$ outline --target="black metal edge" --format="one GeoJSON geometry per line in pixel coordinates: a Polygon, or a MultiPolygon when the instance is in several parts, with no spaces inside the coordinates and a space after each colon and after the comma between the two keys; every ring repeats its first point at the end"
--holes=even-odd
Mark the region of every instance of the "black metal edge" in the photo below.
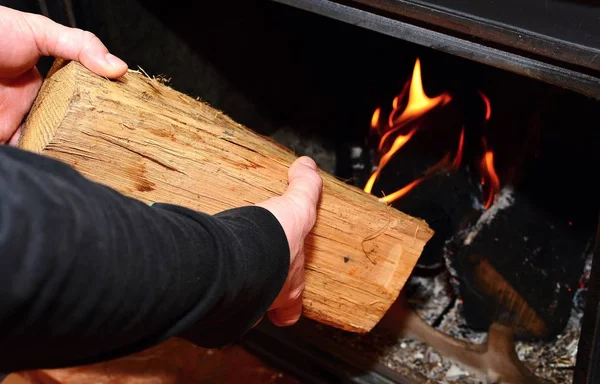
{"type": "Polygon", "coordinates": [[[319,348],[300,336],[296,335],[292,329],[282,329],[264,322],[255,327],[242,341],[241,345],[247,350],[267,363],[287,373],[305,383],[313,383],[318,384],[325,383],[332,384],[336,383],[369,384],[416,384],[414,381],[379,363],[366,366],[350,358],[343,358],[337,357],[327,351],[319,348]]]}
{"type": "Polygon", "coordinates": [[[410,19],[414,22],[430,29],[470,40],[542,61],[590,74],[597,73],[600,69],[600,50],[596,48],[540,34],[535,32],[489,20],[484,20],[476,16],[456,11],[445,9],[439,9],[432,5],[421,4],[415,1],[407,0],[334,0],[338,3],[351,6],[355,5],[364,10],[379,10],[402,17],[410,19]]]}
{"type": "Polygon", "coordinates": [[[597,232],[592,257],[592,268],[589,276],[585,309],[581,325],[581,330],[576,359],[576,363],[573,380],[573,384],[592,384],[600,382],[600,215],[599,218],[597,232]]]}
{"type": "Polygon", "coordinates": [[[403,21],[397,20],[327,0],[271,0],[273,1],[327,17],[403,40],[497,68],[532,78],[550,84],[580,93],[586,96],[600,100],[600,78],[577,71],[546,63],[538,60],[484,45],[432,30],[403,21]]]}

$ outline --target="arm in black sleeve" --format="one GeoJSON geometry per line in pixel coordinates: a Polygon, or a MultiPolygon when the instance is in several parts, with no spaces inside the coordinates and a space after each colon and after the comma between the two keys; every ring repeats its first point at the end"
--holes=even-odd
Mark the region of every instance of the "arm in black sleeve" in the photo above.
{"type": "Polygon", "coordinates": [[[87,179],[62,162],[2,145],[0,151],[0,371],[59,367],[84,364],[126,355],[156,344],[173,336],[183,336],[202,347],[218,347],[233,341],[245,332],[264,314],[283,286],[289,266],[289,248],[284,232],[276,218],[267,210],[254,206],[234,209],[212,216],[168,204],[147,205],[87,179]]]}

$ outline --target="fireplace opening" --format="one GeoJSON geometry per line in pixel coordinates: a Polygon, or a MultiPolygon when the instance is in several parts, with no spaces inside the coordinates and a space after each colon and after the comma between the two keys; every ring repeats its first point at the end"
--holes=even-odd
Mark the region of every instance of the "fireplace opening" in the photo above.
{"type": "Polygon", "coordinates": [[[435,231],[399,299],[372,333],[356,335],[304,320],[294,327],[278,329],[263,323],[244,340],[247,348],[309,382],[336,382],[361,377],[364,382],[430,382],[476,382],[501,376],[508,382],[535,382],[533,376],[554,383],[571,382],[576,362],[600,207],[595,182],[600,154],[600,101],[563,88],[273,2],[247,2],[240,4],[143,4],[133,0],[73,1],[73,19],[78,26],[95,32],[115,54],[152,75],[165,75],[172,87],[207,102],[248,127],[314,159],[325,170],[406,213],[425,219],[435,231]]]}
{"type": "Polygon", "coordinates": [[[341,345],[374,355],[387,366],[405,372],[408,366],[428,379],[478,383],[481,377],[441,357],[435,347],[460,362],[479,369],[489,381],[499,375],[509,382],[536,382],[533,376],[554,382],[570,382],[575,364],[598,211],[595,191],[581,191],[586,172],[581,162],[598,163],[595,148],[598,137],[592,127],[597,120],[594,101],[545,87],[535,96],[519,86],[519,82],[481,86],[486,90],[472,88],[471,94],[442,91],[427,93],[423,88],[426,76],[417,57],[412,73],[394,96],[373,111],[363,142],[347,146],[346,156],[338,156],[338,164],[349,164],[343,177],[402,211],[426,219],[437,232],[425,249],[398,302],[372,335],[358,337],[337,332],[341,345]],[[458,345],[435,334],[433,328],[472,345],[458,345]],[[468,355],[468,349],[488,354],[484,359],[468,355]],[[567,130],[567,126],[579,126],[581,130],[567,130]],[[507,344],[517,357],[508,355],[507,344]],[[501,351],[503,357],[489,354],[501,351]]]}

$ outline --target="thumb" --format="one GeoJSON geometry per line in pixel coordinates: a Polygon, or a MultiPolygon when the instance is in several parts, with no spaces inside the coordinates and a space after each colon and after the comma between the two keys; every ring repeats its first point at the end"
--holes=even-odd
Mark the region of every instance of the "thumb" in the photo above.
{"type": "Polygon", "coordinates": [[[288,172],[288,187],[283,197],[293,202],[298,213],[303,220],[302,232],[304,237],[310,231],[315,223],[316,219],[317,206],[321,193],[323,182],[317,171],[317,165],[311,158],[304,156],[299,158],[293,163],[288,172]]]}
{"type": "Polygon", "coordinates": [[[292,254],[296,253],[305,237],[312,228],[316,220],[316,213],[317,205],[321,192],[323,182],[316,170],[317,166],[311,158],[305,156],[297,159],[290,167],[288,173],[288,187],[283,195],[271,198],[263,202],[258,203],[257,205],[267,209],[276,217],[282,226],[289,242],[292,254]]]}
{"type": "Polygon", "coordinates": [[[322,181],[320,177],[316,172],[317,166],[314,160],[306,156],[304,156],[299,158],[293,163],[288,172],[288,178],[289,186],[286,192],[287,194],[298,195],[297,197],[308,199],[311,203],[316,204],[320,196],[322,181]]]}

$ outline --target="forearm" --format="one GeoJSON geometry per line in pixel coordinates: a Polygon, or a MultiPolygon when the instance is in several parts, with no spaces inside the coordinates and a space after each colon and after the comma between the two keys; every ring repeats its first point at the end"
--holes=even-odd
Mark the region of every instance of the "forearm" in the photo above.
{"type": "Polygon", "coordinates": [[[0,150],[0,322],[0,371],[81,364],[133,352],[184,332],[195,336],[193,341],[205,346],[218,346],[240,336],[265,312],[284,282],[289,262],[289,252],[283,231],[269,211],[256,207],[249,207],[220,214],[213,217],[179,207],[157,204],[151,207],[85,179],[64,164],[3,146],[0,150]]]}

